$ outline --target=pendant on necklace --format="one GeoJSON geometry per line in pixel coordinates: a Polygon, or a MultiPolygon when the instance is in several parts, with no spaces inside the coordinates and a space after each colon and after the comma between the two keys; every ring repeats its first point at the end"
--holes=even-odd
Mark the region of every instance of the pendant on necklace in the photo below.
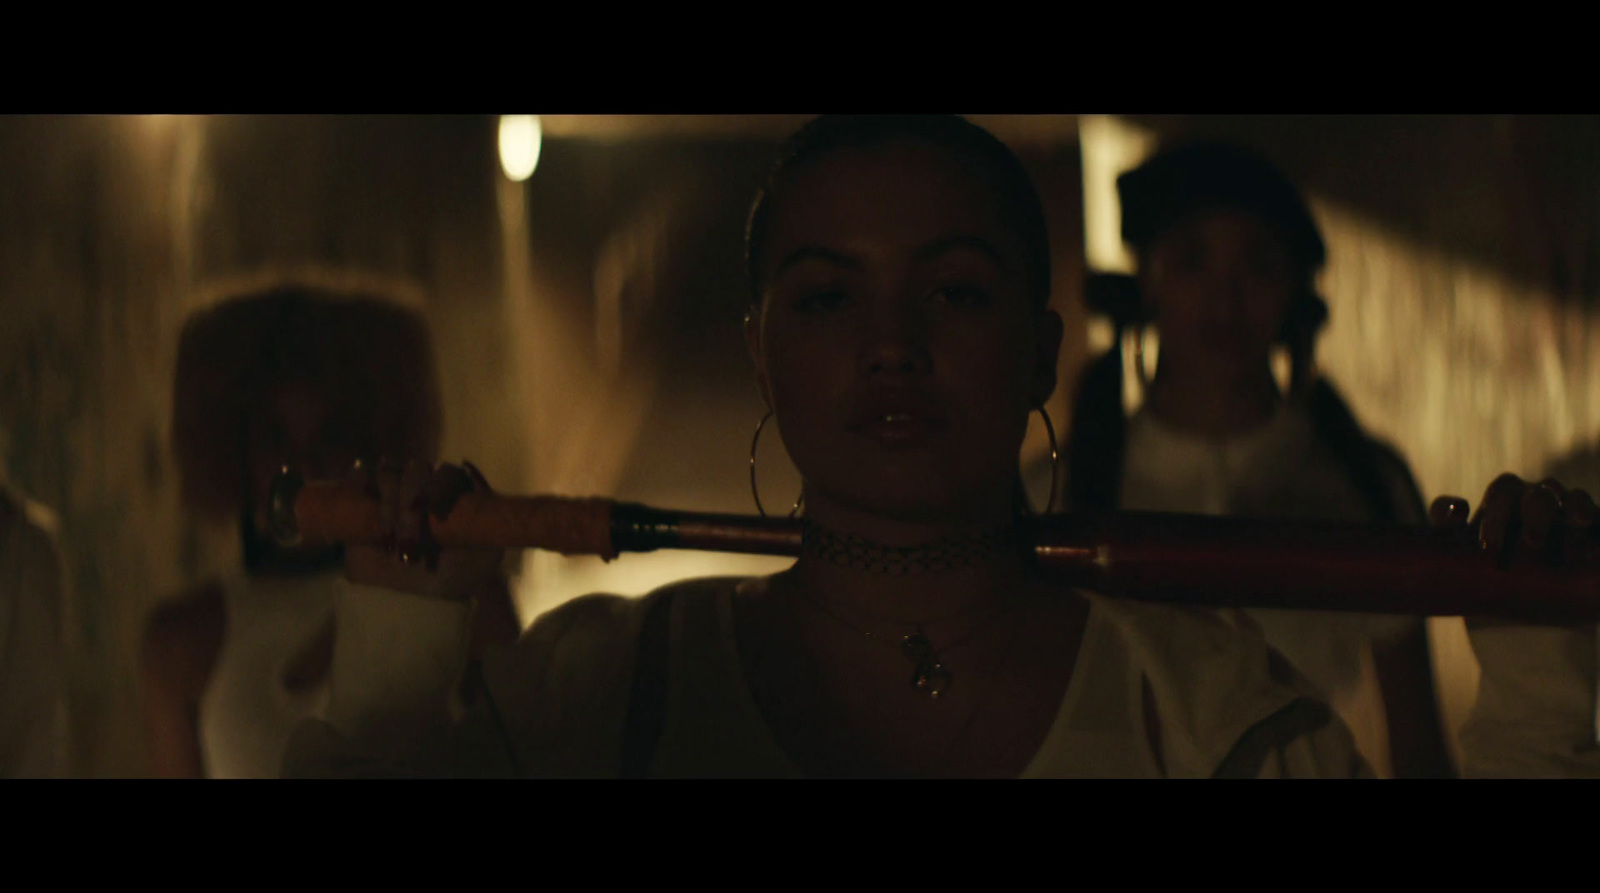
{"type": "Polygon", "coordinates": [[[953,679],[953,674],[938,661],[930,641],[921,633],[920,626],[915,633],[904,637],[902,644],[902,651],[915,665],[911,684],[916,690],[927,694],[933,699],[937,699],[947,691],[953,679]]]}

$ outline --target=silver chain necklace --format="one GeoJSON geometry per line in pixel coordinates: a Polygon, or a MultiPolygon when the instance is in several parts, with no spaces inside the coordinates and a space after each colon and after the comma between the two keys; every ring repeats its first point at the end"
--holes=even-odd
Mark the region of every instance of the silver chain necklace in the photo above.
{"type": "Polygon", "coordinates": [[[801,598],[814,608],[843,626],[873,641],[895,648],[913,664],[911,687],[936,701],[949,690],[954,680],[954,674],[945,664],[941,655],[960,647],[980,635],[990,630],[1011,613],[1009,608],[998,612],[991,620],[952,643],[936,649],[925,633],[922,624],[914,624],[911,632],[897,637],[892,637],[869,631],[847,620],[809,596],[802,594],[801,598]]]}

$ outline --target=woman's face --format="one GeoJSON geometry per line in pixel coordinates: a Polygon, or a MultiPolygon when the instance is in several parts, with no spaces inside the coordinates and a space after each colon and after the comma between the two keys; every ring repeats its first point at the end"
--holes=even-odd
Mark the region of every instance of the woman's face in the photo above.
{"type": "Polygon", "coordinates": [[[337,413],[315,384],[307,382],[288,382],[269,388],[247,426],[246,458],[253,501],[259,516],[265,512],[273,478],[286,464],[301,473],[309,480],[330,479],[345,476],[360,453],[344,426],[344,417],[337,413]]]}
{"type": "Polygon", "coordinates": [[[1272,347],[1281,332],[1292,298],[1301,285],[1300,276],[1281,237],[1271,225],[1251,212],[1226,210],[1196,216],[1169,228],[1147,249],[1140,267],[1141,288],[1160,333],[1161,365],[1181,376],[1219,374],[1230,378],[1253,372],[1269,361],[1272,347]]]}
{"type": "Polygon", "coordinates": [[[776,193],[763,257],[761,306],[746,332],[764,398],[774,411],[786,448],[805,479],[807,504],[815,514],[828,504],[881,517],[914,522],[984,521],[1009,515],[1027,417],[1053,390],[1062,323],[1055,313],[1039,309],[1029,293],[1021,240],[1003,220],[997,200],[985,186],[938,149],[910,144],[837,152],[797,170],[776,193]]]}

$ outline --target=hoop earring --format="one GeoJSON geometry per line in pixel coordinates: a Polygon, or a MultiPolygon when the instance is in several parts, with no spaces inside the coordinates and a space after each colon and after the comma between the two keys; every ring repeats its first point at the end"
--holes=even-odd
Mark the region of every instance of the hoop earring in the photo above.
{"type": "Polygon", "coordinates": [[[1282,398],[1286,400],[1293,399],[1296,395],[1301,370],[1297,369],[1293,349],[1287,345],[1277,344],[1270,350],[1269,363],[1274,381],[1282,398]]]}
{"type": "MultiPolygon", "coordinates": [[[[759,422],[752,440],[749,457],[750,479],[751,490],[759,515],[764,518],[768,517],[760,500],[756,478],[757,450],[759,439],[766,423],[774,413],[769,409],[759,422]]],[[[801,510],[804,496],[803,491],[801,496],[796,500],[789,514],[789,518],[794,518],[801,510]]]]}
{"type": "Polygon", "coordinates": [[[1134,365],[1136,378],[1139,384],[1141,395],[1147,394],[1150,388],[1150,378],[1146,369],[1145,348],[1147,333],[1147,326],[1141,324],[1133,327],[1134,353],[1134,365]]]}
{"type": "Polygon", "coordinates": [[[1046,515],[1050,514],[1053,508],[1058,490],[1059,479],[1059,454],[1057,441],[1052,422],[1044,406],[1040,405],[1036,410],[1040,415],[1045,425],[1050,444],[1051,470],[1051,482],[1046,504],[1042,514],[1046,515]]]}

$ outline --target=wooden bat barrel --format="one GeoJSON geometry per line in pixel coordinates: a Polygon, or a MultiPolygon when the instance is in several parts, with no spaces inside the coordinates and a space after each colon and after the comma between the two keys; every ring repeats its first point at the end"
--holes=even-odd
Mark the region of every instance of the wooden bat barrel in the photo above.
{"type": "MultiPolygon", "coordinates": [[[[1539,555],[1518,556],[1512,564],[1480,547],[1474,531],[1441,531],[1405,526],[1272,521],[1149,513],[1121,513],[1104,515],[1058,515],[1029,519],[1023,532],[1042,571],[1061,581],[1113,596],[1193,605],[1443,616],[1486,616],[1542,623],[1592,622],[1600,618],[1600,554],[1563,564],[1539,555]]],[[[444,547],[530,548],[613,559],[620,553],[681,549],[793,556],[800,554],[803,522],[785,519],[669,511],[593,498],[475,494],[462,495],[446,517],[430,519],[430,537],[444,547]]],[[[270,517],[280,543],[377,543],[383,530],[378,503],[371,494],[347,483],[307,482],[287,473],[275,482],[270,517]]]]}

